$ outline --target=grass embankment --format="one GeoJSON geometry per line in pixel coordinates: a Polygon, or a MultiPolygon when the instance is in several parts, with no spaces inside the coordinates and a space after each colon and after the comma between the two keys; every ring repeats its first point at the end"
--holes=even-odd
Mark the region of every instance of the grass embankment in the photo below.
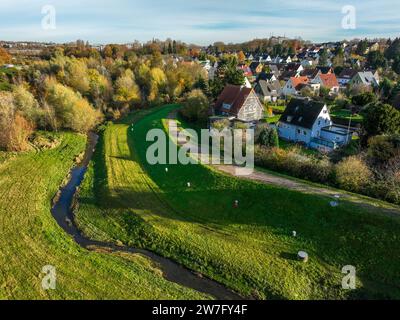
{"type": "Polygon", "coordinates": [[[111,125],[107,128],[85,182],[81,195],[81,206],[77,216],[80,226],[89,236],[102,240],[112,240],[149,248],[203,273],[248,296],[252,295],[259,298],[312,299],[342,299],[358,297],[378,298],[400,298],[400,221],[369,213],[345,203],[334,209],[328,204],[332,199],[300,193],[227,176],[200,165],[170,165],[167,173],[164,165],[149,166],[146,161],[146,134],[150,128],[163,128],[163,119],[176,107],[170,106],[149,115],[137,123],[133,117],[124,123],[111,125]],[[357,266],[359,290],[349,291],[341,289],[342,267],[348,265],[357,266]],[[300,250],[306,250],[312,258],[307,265],[296,261],[296,253],[300,250]],[[232,208],[235,200],[241,201],[238,209],[232,208]],[[292,230],[297,230],[298,237],[292,237],[292,230]],[[130,122],[135,122],[133,131],[129,127],[130,122]],[[187,182],[191,182],[192,188],[187,188],[187,182]]]}
{"type": "Polygon", "coordinates": [[[82,136],[68,133],[60,135],[61,143],[54,149],[39,153],[33,152],[7,157],[6,153],[0,153],[0,299],[166,299],[199,298],[204,296],[166,281],[161,277],[160,270],[153,266],[149,260],[139,255],[115,254],[92,252],[82,249],[59,227],[51,215],[51,200],[73,164],[73,159],[85,149],[86,138],[82,136]],[[42,268],[47,265],[56,266],[57,276],[56,290],[44,291],[41,286],[43,275],[42,268]]]}

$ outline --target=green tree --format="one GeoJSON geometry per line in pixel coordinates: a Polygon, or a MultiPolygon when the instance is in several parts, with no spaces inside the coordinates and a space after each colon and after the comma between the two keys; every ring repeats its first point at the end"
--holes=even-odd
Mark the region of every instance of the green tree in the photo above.
{"type": "Polygon", "coordinates": [[[363,128],[365,133],[366,139],[377,135],[388,134],[393,134],[400,133],[400,112],[388,104],[384,104],[377,102],[378,103],[371,104],[364,112],[363,128]]]}
{"type": "Polygon", "coordinates": [[[322,66],[328,66],[328,59],[329,59],[327,50],[323,50],[320,56],[319,61],[319,65],[322,66]]]}
{"type": "Polygon", "coordinates": [[[400,38],[396,38],[395,40],[391,42],[385,53],[385,55],[388,60],[392,60],[399,56],[400,56],[400,38]]]}
{"type": "Polygon", "coordinates": [[[366,92],[352,97],[352,103],[357,106],[365,106],[377,100],[377,98],[374,93],[370,92],[366,92]]]}
{"type": "Polygon", "coordinates": [[[398,74],[400,75],[400,54],[398,57],[397,55],[394,59],[392,66],[393,71],[394,71],[398,74]]]}
{"type": "Polygon", "coordinates": [[[365,38],[365,40],[361,40],[357,45],[356,53],[359,55],[364,55],[368,48],[368,42],[365,38]]]}
{"type": "Polygon", "coordinates": [[[370,53],[369,51],[367,58],[367,62],[370,67],[374,69],[382,68],[386,68],[387,66],[387,61],[383,53],[379,51],[371,51],[370,53]]]}
{"type": "Polygon", "coordinates": [[[258,140],[258,143],[266,147],[279,147],[279,137],[276,129],[274,128],[266,127],[260,132],[258,140]]]}

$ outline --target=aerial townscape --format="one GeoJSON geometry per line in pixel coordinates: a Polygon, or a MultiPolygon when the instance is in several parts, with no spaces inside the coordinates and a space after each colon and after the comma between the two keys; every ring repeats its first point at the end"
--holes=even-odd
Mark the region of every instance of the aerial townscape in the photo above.
{"type": "MultiPolygon", "coordinates": [[[[171,39],[121,44],[94,44],[81,40],[69,43],[0,41],[0,299],[33,300],[117,299],[144,300],[329,300],[400,299],[400,38],[357,39],[318,43],[297,38],[272,36],[240,43],[217,42],[205,47],[171,39]],[[154,142],[148,134],[154,128],[166,133],[240,130],[254,133],[254,171],[246,177],[235,174],[237,164],[149,163],[147,151],[154,142]]],[[[177,149],[184,150],[186,139],[175,141],[177,149]]]]}

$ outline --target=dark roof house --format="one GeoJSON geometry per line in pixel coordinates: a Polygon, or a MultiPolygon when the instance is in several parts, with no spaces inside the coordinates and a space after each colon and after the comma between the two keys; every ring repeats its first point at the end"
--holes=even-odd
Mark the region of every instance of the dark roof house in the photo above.
{"type": "Polygon", "coordinates": [[[284,113],[280,119],[280,122],[298,126],[309,129],[311,129],[321,113],[325,105],[323,102],[314,101],[306,99],[292,99],[288,105],[284,113]]]}

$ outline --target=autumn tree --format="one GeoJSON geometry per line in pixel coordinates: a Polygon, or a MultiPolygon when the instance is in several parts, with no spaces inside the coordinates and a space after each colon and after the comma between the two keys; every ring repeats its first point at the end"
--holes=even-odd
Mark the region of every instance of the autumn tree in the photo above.
{"type": "Polygon", "coordinates": [[[136,104],[140,103],[141,99],[140,94],[140,90],[138,86],[135,81],[134,73],[128,68],[117,80],[115,85],[115,89],[114,100],[122,104],[130,107],[136,104]]]}
{"type": "Polygon", "coordinates": [[[46,101],[54,110],[54,114],[56,118],[56,125],[60,128],[70,129],[79,132],[86,132],[94,128],[102,119],[102,115],[100,111],[93,108],[87,100],[83,98],[80,94],[75,92],[74,90],[59,83],[53,79],[48,79],[46,82],[47,92],[46,101]]]}
{"type": "Polygon", "coordinates": [[[6,50],[1,47],[0,48],[0,65],[6,64],[11,62],[12,61],[12,57],[11,56],[6,50]]]}

